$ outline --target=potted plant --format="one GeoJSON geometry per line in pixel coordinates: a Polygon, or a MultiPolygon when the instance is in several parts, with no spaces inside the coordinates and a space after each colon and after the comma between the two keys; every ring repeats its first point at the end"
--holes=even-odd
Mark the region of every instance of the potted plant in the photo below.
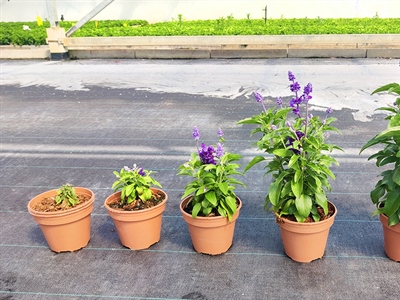
{"type": "Polygon", "coordinates": [[[162,190],[151,186],[163,187],[151,176],[154,172],[146,170],[133,164],[133,168],[125,167],[120,170],[120,172],[114,171],[115,175],[118,179],[114,182],[112,186],[114,193],[105,200],[105,206],[116,227],[122,245],[133,250],[138,250],[145,249],[156,243],[160,240],[162,221],[162,214],[165,210],[166,202],[168,198],[167,194],[162,190]]]}
{"type": "Polygon", "coordinates": [[[233,238],[236,219],[238,218],[242,203],[241,199],[235,195],[235,185],[245,185],[234,177],[243,174],[237,170],[240,166],[237,162],[242,156],[225,151],[223,145],[224,139],[222,130],[218,129],[219,141],[216,145],[207,146],[203,143],[199,146],[200,133],[197,127],[194,127],[192,135],[197,143],[197,151],[192,153],[189,161],[181,165],[178,169],[178,175],[190,176],[194,179],[186,185],[180,206],[180,209],[184,219],[187,223],[194,248],[197,252],[206,254],[215,255],[224,253],[231,247],[233,238]]]}
{"type": "Polygon", "coordinates": [[[95,197],[93,192],[88,189],[80,187],[74,187],[70,184],[66,184],[57,189],[50,190],[36,196],[30,200],[27,207],[29,212],[40,227],[51,250],[55,252],[74,251],[82,248],[86,246],[90,239],[90,226],[91,214],[93,207],[95,197]]]}
{"type": "Polygon", "coordinates": [[[254,157],[245,168],[245,172],[258,163],[267,161],[266,174],[272,174],[272,181],[269,186],[269,191],[265,201],[265,208],[270,207],[276,217],[277,223],[280,227],[285,251],[288,256],[299,262],[308,262],[322,257],[325,250],[329,229],[332,225],[337,212],[336,208],[327,198],[326,192],[332,190],[328,178],[336,179],[330,168],[331,164],[339,164],[330,154],[335,149],[342,149],[325,141],[329,131],[339,132],[332,124],[336,119],[328,116],[332,113],[332,109],[328,108],[324,117],[314,116],[309,112],[309,102],[312,98],[312,85],[308,83],[301,94],[301,87],[292,72],[288,71],[290,89],[294,94],[290,101],[289,107],[285,107],[281,98],[277,98],[277,107],[266,109],[262,95],[256,92],[254,97],[262,106],[261,113],[239,121],[239,124],[251,124],[257,126],[250,134],[262,134],[256,144],[258,149],[266,154],[254,157]]]}
{"type": "MultiPolygon", "coordinates": [[[[384,239],[384,248],[388,257],[396,261],[400,261],[400,98],[399,96],[391,107],[382,107],[378,109],[389,113],[385,120],[389,121],[386,129],[375,136],[366,143],[362,148],[360,153],[371,146],[379,145],[382,149],[370,156],[367,160],[376,159],[376,166],[381,167],[386,166],[384,171],[380,174],[381,178],[376,184],[374,189],[370,193],[370,198],[377,208],[371,215],[379,215],[383,227],[384,239]],[[391,168],[387,167],[389,165],[393,166],[391,168]]],[[[391,83],[376,89],[372,94],[386,91],[386,92],[400,95],[400,85],[397,83],[391,83]]]]}

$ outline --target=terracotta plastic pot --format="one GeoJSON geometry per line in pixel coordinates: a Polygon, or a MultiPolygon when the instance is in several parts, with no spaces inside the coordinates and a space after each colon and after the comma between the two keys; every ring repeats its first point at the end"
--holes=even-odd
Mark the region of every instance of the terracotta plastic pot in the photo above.
{"type": "Polygon", "coordinates": [[[190,196],[182,200],[180,205],[180,209],[184,219],[188,223],[188,228],[194,248],[197,252],[212,255],[216,255],[224,253],[231,247],[233,239],[236,220],[238,218],[242,204],[242,202],[238,197],[237,199],[240,203],[235,214],[234,214],[230,223],[227,218],[219,216],[217,217],[204,217],[198,216],[194,218],[183,209],[191,198],[190,196]]]}
{"type": "Polygon", "coordinates": [[[300,223],[288,220],[282,217],[278,223],[280,229],[285,252],[293,260],[298,262],[307,263],[323,257],[325,250],[330,228],[333,225],[337,210],[333,204],[329,202],[329,205],[333,206],[335,213],[329,218],[320,222],[304,223],[300,223]]]}
{"type": "Polygon", "coordinates": [[[108,206],[108,203],[120,199],[121,192],[117,192],[109,196],[105,201],[105,205],[111,218],[112,218],[120,239],[122,245],[133,250],[137,250],[146,249],[159,241],[161,236],[162,214],[164,211],[168,197],[166,193],[160,189],[152,188],[153,191],[159,193],[164,193],[165,198],[161,203],[148,209],[133,211],[123,211],[114,209],[108,206]]]}
{"type": "Polygon", "coordinates": [[[40,212],[32,209],[36,203],[40,202],[43,198],[56,196],[57,192],[56,189],[42,193],[32,198],[28,204],[28,211],[33,217],[35,221],[39,224],[43,234],[51,250],[57,252],[70,251],[70,252],[78,250],[86,246],[90,239],[90,231],[91,213],[93,209],[95,197],[93,192],[88,189],[80,187],[75,187],[76,192],[78,195],[83,194],[90,196],[90,200],[73,208],[64,211],[54,212],[40,212]]]}
{"type": "Polygon", "coordinates": [[[385,214],[380,214],[380,220],[382,224],[384,237],[384,247],[386,255],[391,259],[398,262],[400,261],[400,223],[393,226],[388,226],[388,218],[385,214]]]}

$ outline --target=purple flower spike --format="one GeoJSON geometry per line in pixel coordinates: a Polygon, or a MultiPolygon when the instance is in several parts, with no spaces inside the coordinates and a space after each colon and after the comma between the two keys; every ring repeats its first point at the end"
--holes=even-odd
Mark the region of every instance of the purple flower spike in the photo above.
{"type": "Polygon", "coordinates": [[[224,135],[223,131],[222,131],[220,127],[218,130],[218,135],[219,137],[223,137],[224,135]]]}
{"type": "Polygon", "coordinates": [[[253,94],[257,102],[261,102],[263,101],[263,97],[260,93],[256,92],[253,93],[253,94]]]}
{"type": "Polygon", "coordinates": [[[278,97],[276,101],[279,106],[282,107],[283,102],[281,98],[282,97],[278,97]]]}
{"type": "Polygon", "coordinates": [[[310,83],[308,83],[304,88],[304,93],[305,95],[309,95],[313,90],[312,88],[312,84],[310,83]]]}
{"type": "Polygon", "coordinates": [[[200,136],[200,133],[196,125],[193,130],[192,135],[195,141],[196,139],[196,141],[199,140],[200,136]]]}
{"type": "Polygon", "coordinates": [[[203,164],[213,164],[215,165],[216,163],[214,159],[215,151],[214,147],[210,145],[210,146],[207,147],[203,142],[198,152],[201,160],[203,164]]]}
{"type": "Polygon", "coordinates": [[[224,151],[223,146],[221,143],[217,143],[216,156],[220,158],[221,157],[224,155],[224,151]]]}
{"type": "Polygon", "coordinates": [[[294,83],[290,85],[290,89],[292,92],[296,92],[300,90],[301,88],[299,83],[298,82],[294,82],[294,83]]]}
{"type": "Polygon", "coordinates": [[[328,115],[332,113],[333,111],[333,109],[329,107],[326,111],[327,116],[328,115]]]}
{"type": "Polygon", "coordinates": [[[289,81],[293,81],[293,83],[295,79],[296,79],[292,72],[290,71],[289,70],[288,75],[289,81]]]}
{"type": "Polygon", "coordinates": [[[143,169],[144,168],[139,168],[138,173],[139,175],[143,176],[147,175],[146,174],[143,169]]]}

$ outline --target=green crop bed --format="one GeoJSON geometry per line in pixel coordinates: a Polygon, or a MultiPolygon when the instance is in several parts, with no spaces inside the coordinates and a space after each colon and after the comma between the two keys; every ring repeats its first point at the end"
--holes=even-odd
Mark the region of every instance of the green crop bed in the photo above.
{"type": "MultiPolygon", "coordinates": [[[[143,20],[116,20],[90,21],[71,36],[76,37],[135,36],[183,36],[206,35],[303,35],[328,34],[400,34],[400,18],[370,18],[348,19],[306,19],[271,19],[266,21],[258,19],[235,19],[231,17],[209,20],[183,21],[181,15],[176,20],[151,24],[143,20]]],[[[35,22],[0,22],[0,45],[46,45],[46,29],[51,25],[45,21],[41,27],[35,22]],[[24,25],[29,26],[29,30],[23,30],[24,25]]],[[[76,23],[63,21],[59,25],[67,30],[76,23]]]]}

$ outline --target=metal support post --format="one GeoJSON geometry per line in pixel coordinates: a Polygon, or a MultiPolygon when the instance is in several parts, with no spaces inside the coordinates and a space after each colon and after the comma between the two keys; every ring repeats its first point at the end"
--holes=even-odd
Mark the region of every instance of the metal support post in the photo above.
{"type": "Polygon", "coordinates": [[[265,19],[265,25],[267,21],[267,4],[263,10],[265,11],[264,21],[265,19]]]}
{"type": "Polygon", "coordinates": [[[106,7],[114,1],[115,0],[105,0],[99,4],[91,11],[74,25],[74,26],[69,29],[66,34],[66,37],[69,37],[87,22],[90,20],[99,13],[106,7]]]}

